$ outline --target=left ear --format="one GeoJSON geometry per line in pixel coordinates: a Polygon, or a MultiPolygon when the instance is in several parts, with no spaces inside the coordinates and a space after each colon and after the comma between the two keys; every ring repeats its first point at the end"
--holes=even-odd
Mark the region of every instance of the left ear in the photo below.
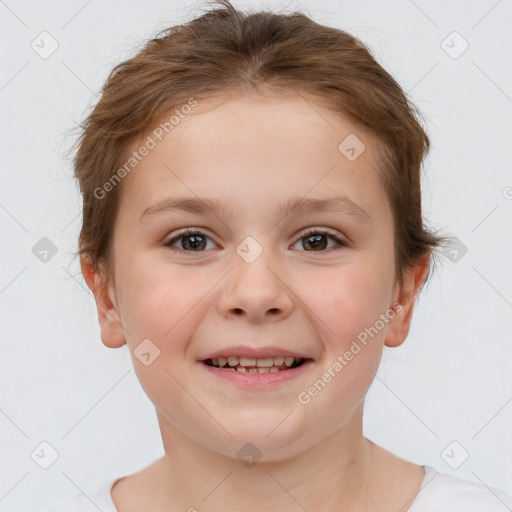
{"type": "Polygon", "coordinates": [[[397,284],[393,296],[393,300],[390,307],[397,302],[400,306],[393,308],[395,311],[395,315],[390,321],[388,325],[385,340],[385,345],[391,347],[396,347],[401,345],[407,337],[409,330],[416,297],[425,278],[429,267],[429,257],[426,255],[410,269],[405,273],[404,282],[401,288],[397,284]]]}

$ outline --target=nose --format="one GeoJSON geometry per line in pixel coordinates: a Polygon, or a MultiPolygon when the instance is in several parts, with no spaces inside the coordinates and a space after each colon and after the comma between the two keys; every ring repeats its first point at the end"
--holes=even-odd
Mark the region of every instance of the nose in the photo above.
{"type": "Polygon", "coordinates": [[[290,286],[276,262],[266,255],[266,250],[256,260],[249,263],[235,253],[233,270],[227,275],[218,304],[219,311],[225,318],[244,317],[251,322],[274,321],[282,320],[290,315],[293,305],[290,286]]]}

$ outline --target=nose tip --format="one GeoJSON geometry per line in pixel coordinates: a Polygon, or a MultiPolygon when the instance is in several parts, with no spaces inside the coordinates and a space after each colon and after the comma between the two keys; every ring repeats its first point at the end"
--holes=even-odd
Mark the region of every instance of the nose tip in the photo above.
{"type": "Polygon", "coordinates": [[[277,319],[288,316],[292,310],[292,305],[287,286],[279,276],[261,258],[251,264],[240,260],[237,270],[227,282],[219,302],[219,306],[224,316],[245,317],[250,320],[277,319]]]}

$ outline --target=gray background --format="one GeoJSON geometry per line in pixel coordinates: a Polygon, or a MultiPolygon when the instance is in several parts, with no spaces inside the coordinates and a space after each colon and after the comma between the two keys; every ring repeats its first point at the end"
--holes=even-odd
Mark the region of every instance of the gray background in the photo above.
{"type": "MultiPolygon", "coordinates": [[[[108,480],[139,470],[164,454],[153,406],[138,384],[126,346],[113,351],[102,344],[93,299],[71,254],[76,247],[79,225],[80,199],[64,154],[72,141],[66,132],[83,119],[113,65],[131,56],[143,41],[164,27],[186,21],[200,12],[200,2],[113,0],[46,1],[0,0],[0,108],[1,152],[0,223],[2,241],[0,283],[1,352],[0,367],[0,510],[38,511],[82,491],[91,492],[108,480]],[[39,35],[46,30],[59,46],[47,59],[35,51],[51,50],[51,38],[39,35]],[[40,245],[46,236],[58,252],[43,256],[40,245]],[[52,449],[40,443],[49,442],[59,457],[46,469],[52,449]]],[[[443,472],[512,492],[512,338],[510,328],[512,308],[511,231],[512,209],[512,177],[510,161],[512,108],[511,31],[512,1],[363,1],[234,2],[235,6],[273,7],[304,10],[317,21],[349,31],[370,45],[380,63],[396,78],[424,114],[432,144],[423,184],[425,214],[432,224],[458,239],[418,302],[409,338],[401,348],[385,350],[383,362],[367,397],[364,432],[367,437],[400,456],[417,463],[431,465],[443,472]],[[466,451],[470,457],[458,466],[466,451]]]]}

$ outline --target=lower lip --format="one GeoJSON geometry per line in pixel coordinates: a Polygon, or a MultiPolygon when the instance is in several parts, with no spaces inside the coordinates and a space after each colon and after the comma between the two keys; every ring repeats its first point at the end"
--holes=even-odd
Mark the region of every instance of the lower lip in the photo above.
{"type": "Polygon", "coordinates": [[[246,389],[255,389],[272,388],[298,377],[308,371],[313,364],[313,360],[308,360],[303,362],[300,366],[286,370],[282,370],[277,372],[267,373],[253,373],[241,372],[234,370],[223,369],[216,367],[210,366],[200,361],[198,363],[201,367],[216,377],[233,383],[246,389]]]}

